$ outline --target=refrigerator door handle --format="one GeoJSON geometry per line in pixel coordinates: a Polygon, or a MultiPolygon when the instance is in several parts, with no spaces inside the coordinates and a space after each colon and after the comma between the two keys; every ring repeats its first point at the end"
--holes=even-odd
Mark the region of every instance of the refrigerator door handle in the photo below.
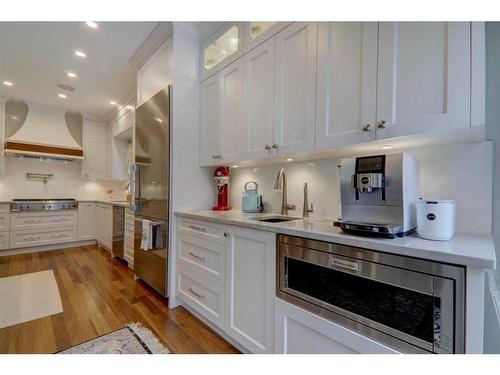
{"type": "Polygon", "coordinates": [[[136,212],[140,210],[141,202],[140,179],[140,165],[135,164],[131,166],[130,181],[131,193],[131,198],[130,209],[132,212],[136,212]]]}

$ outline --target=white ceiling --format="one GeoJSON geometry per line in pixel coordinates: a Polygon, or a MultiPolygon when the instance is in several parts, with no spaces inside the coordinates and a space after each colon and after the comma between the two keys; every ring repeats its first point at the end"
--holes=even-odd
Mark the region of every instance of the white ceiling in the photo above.
{"type": "Polygon", "coordinates": [[[129,62],[130,58],[157,24],[153,22],[98,22],[98,29],[91,29],[83,22],[0,22],[0,97],[12,97],[56,106],[104,117],[112,110],[110,100],[119,101],[135,90],[136,74],[129,62]],[[66,92],[56,87],[57,83],[68,84],[76,88],[75,92],[66,92]],[[75,49],[86,52],[87,58],[81,59],[74,55],[75,49]],[[78,75],[77,80],[67,77],[68,70],[78,75]],[[4,80],[12,81],[15,86],[9,87],[2,84],[4,80]],[[58,93],[67,93],[67,98],[63,100],[58,97],[58,93]]]}

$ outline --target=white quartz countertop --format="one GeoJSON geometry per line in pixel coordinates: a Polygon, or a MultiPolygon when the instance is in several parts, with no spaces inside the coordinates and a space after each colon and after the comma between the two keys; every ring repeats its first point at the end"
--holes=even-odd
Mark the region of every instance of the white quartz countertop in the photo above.
{"type": "Polygon", "coordinates": [[[491,269],[496,268],[496,255],[492,236],[456,234],[450,241],[434,241],[422,239],[415,234],[406,237],[391,239],[371,238],[351,235],[343,232],[338,228],[333,226],[333,219],[309,218],[277,223],[268,223],[251,219],[260,216],[272,216],[277,214],[247,214],[238,209],[224,212],[217,212],[209,210],[193,211],[182,211],[174,212],[176,216],[240,226],[323,241],[358,247],[373,250],[460,265],[491,269]]]}

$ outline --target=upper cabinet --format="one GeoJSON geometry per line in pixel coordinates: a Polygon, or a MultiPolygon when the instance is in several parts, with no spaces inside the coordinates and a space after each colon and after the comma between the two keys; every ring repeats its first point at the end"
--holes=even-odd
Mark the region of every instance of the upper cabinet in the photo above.
{"type": "MultiPolygon", "coordinates": [[[[244,22],[243,57],[239,38],[227,58],[212,61],[209,78],[201,81],[202,165],[220,165],[228,162],[247,161],[276,156],[288,157],[295,154],[332,149],[399,137],[417,135],[431,141],[448,141],[450,136],[457,140],[481,139],[484,128],[484,30],[478,23],[458,22],[402,22],[398,23],[354,22],[294,22],[290,24],[274,22],[244,22]]],[[[232,23],[220,28],[202,47],[201,65],[207,64],[205,49],[219,45],[218,39],[229,40],[225,35],[237,24],[232,23]]],[[[374,143],[369,146],[375,149],[380,145],[374,143]]]]}
{"type": "Polygon", "coordinates": [[[161,45],[148,59],[144,65],[137,71],[137,106],[141,105],[161,90],[165,89],[168,85],[172,83],[173,44],[172,37],[168,37],[161,45]]]}
{"type": "Polygon", "coordinates": [[[316,149],[334,148],[368,141],[423,134],[433,137],[445,135],[454,130],[471,132],[471,60],[478,61],[471,54],[471,24],[467,22],[392,22],[388,23],[322,23],[319,28],[317,109],[316,128],[316,149]]]}
{"type": "Polygon", "coordinates": [[[236,22],[225,23],[221,28],[205,41],[202,44],[200,50],[200,80],[203,80],[207,78],[233,62],[243,55],[243,24],[236,22]]]}
{"type": "Polygon", "coordinates": [[[201,120],[200,165],[210,165],[223,164],[232,161],[241,160],[241,134],[243,122],[243,62],[240,58],[208,79],[201,83],[200,101],[201,111],[200,116],[201,120]]]}
{"type": "Polygon", "coordinates": [[[83,176],[86,178],[107,179],[107,162],[108,158],[107,137],[107,125],[103,122],[85,119],[84,124],[85,133],[83,172],[83,176]]]}
{"type": "Polygon", "coordinates": [[[275,64],[274,132],[275,146],[281,154],[285,154],[312,151],[314,147],[315,99],[316,81],[317,22],[296,22],[277,34],[275,44],[276,66],[275,64]]]}
{"type": "Polygon", "coordinates": [[[274,141],[274,98],[275,40],[272,38],[244,55],[244,120],[243,133],[243,157],[248,160],[259,159],[271,155],[272,145],[274,141]]]}
{"type": "Polygon", "coordinates": [[[268,39],[273,36],[280,31],[290,24],[291,22],[260,21],[259,21],[244,22],[244,53],[248,52],[268,39]]]}
{"type": "Polygon", "coordinates": [[[375,140],[376,104],[377,64],[377,40],[378,24],[374,22],[333,22],[319,24],[318,29],[317,95],[316,100],[316,148],[330,148],[375,140]]]}
{"type": "Polygon", "coordinates": [[[467,22],[385,22],[379,24],[378,61],[377,127],[377,138],[389,138],[429,132],[444,131],[470,126],[470,94],[471,24],[467,22]]]}

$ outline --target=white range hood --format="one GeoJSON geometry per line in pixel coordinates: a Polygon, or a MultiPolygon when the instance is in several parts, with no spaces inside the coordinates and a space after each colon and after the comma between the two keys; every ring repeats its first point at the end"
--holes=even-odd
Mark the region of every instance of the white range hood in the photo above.
{"type": "Polygon", "coordinates": [[[29,103],[17,100],[10,99],[6,101],[5,112],[5,154],[17,154],[42,157],[50,157],[58,159],[71,160],[83,159],[82,139],[83,119],[81,114],[54,107],[36,103],[29,103]]]}

